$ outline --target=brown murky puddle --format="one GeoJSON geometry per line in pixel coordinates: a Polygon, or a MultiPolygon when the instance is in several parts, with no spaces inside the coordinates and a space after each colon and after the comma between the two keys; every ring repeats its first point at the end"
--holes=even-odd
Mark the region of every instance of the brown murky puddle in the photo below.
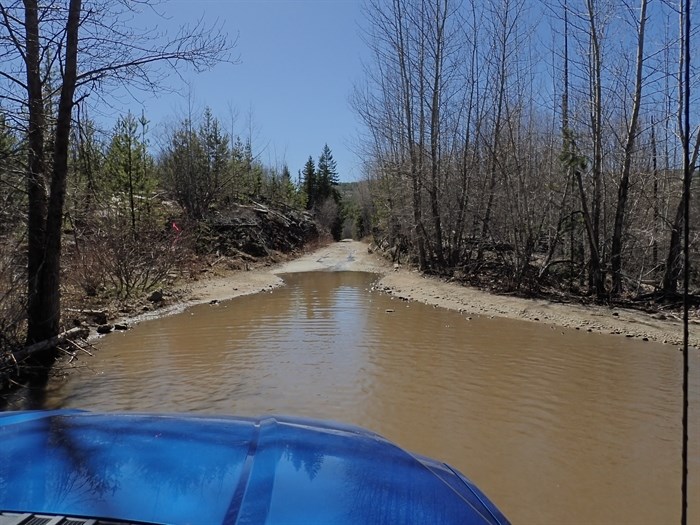
{"type": "MultiPolygon", "coordinates": [[[[464,316],[420,304],[403,302],[370,290],[374,277],[368,273],[328,273],[287,274],[287,286],[269,293],[239,298],[219,305],[201,305],[178,315],[143,323],[127,333],[111,335],[100,342],[96,357],[82,362],[89,366],[50,384],[47,408],[78,407],[96,410],[173,411],[250,415],[279,413],[346,421],[374,430],[410,450],[444,460],[464,472],[487,493],[514,523],[533,524],[643,523],[648,525],[680,522],[680,401],[681,353],[673,347],[522,322],[464,316]]],[[[690,523],[700,523],[700,377],[691,376],[690,523]]],[[[698,351],[692,352],[691,371],[700,369],[698,351]]]]}

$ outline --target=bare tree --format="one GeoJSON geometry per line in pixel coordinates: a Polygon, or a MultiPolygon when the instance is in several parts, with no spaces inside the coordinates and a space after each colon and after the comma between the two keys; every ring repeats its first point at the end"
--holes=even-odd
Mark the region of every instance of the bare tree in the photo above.
{"type": "MultiPolygon", "coordinates": [[[[376,69],[368,68],[368,81],[372,84],[367,91],[357,91],[355,106],[372,134],[371,147],[379,162],[373,163],[373,167],[384,181],[396,180],[401,182],[400,186],[393,183],[392,192],[404,186],[404,179],[408,179],[410,186],[409,200],[412,212],[411,223],[411,235],[418,252],[419,267],[427,269],[426,238],[423,217],[423,182],[422,177],[424,153],[424,121],[419,118],[424,82],[414,71],[421,65],[421,55],[415,51],[420,35],[413,23],[421,19],[415,11],[416,2],[409,0],[393,0],[389,3],[371,0],[366,5],[367,17],[371,23],[371,29],[367,35],[367,41],[374,55],[376,69]]],[[[403,234],[401,224],[395,219],[404,213],[403,206],[389,195],[386,203],[390,211],[388,228],[390,237],[401,238],[403,234]]]]}
{"type": "Polygon", "coordinates": [[[668,2],[593,0],[530,3],[519,0],[368,0],[368,42],[374,54],[366,82],[354,104],[368,129],[367,153],[373,192],[379,198],[377,223],[390,240],[405,241],[421,268],[445,274],[459,274],[516,289],[527,279],[530,284],[546,286],[565,276],[571,290],[581,290],[601,302],[622,294],[623,286],[643,296],[659,275],[652,248],[670,241],[667,286],[678,281],[682,215],[675,216],[679,143],[672,129],[676,113],[667,108],[673,75],[666,58],[679,44],[663,32],[665,16],[675,10],[668,2]],[[539,49],[544,29],[537,21],[539,7],[554,21],[551,77],[539,49]],[[664,154],[662,170],[657,155],[664,154]]]}
{"type": "MultiPolygon", "coordinates": [[[[688,193],[683,191],[676,207],[675,213],[671,222],[671,229],[665,269],[662,282],[662,291],[669,296],[675,296],[678,291],[678,282],[683,268],[682,253],[682,236],[684,225],[684,210],[688,193]]],[[[683,46],[679,46],[679,54],[677,80],[678,84],[677,115],[676,119],[678,134],[681,138],[687,137],[687,140],[681,140],[682,154],[688,157],[689,175],[691,179],[697,167],[700,150],[700,126],[697,130],[694,142],[691,147],[691,131],[683,120],[683,110],[688,96],[685,84],[690,81],[690,75],[686,81],[684,73],[686,62],[690,57],[686,55],[683,46]]],[[[686,19],[686,0],[679,0],[679,42],[684,43],[692,39],[692,34],[687,34],[690,24],[686,19]]]]}
{"type": "Polygon", "coordinates": [[[619,295],[622,291],[622,256],[623,232],[629,189],[629,181],[633,155],[639,131],[638,130],[639,114],[642,100],[643,80],[643,71],[645,59],[644,47],[645,43],[645,31],[647,19],[647,10],[648,0],[641,0],[639,19],[635,21],[637,33],[637,45],[635,75],[631,116],[627,127],[623,153],[622,167],[618,189],[618,196],[612,241],[611,258],[612,282],[612,295],[619,295]]]}
{"type": "Polygon", "coordinates": [[[592,175],[592,194],[589,205],[583,183],[581,169],[576,174],[589,243],[590,255],[589,287],[595,290],[596,295],[600,300],[604,295],[604,282],[605,278],[602,267],[602,259],[600,235],[601,200],[601,190],[603,171],[603,128],[602,115],[603,111],[602,90],[602,53],[600,37],[599,16],[595,0],[586,0],[586,21],[588,25],[589,48],[590,94],[590,128],[593,146],[592,175]]]}

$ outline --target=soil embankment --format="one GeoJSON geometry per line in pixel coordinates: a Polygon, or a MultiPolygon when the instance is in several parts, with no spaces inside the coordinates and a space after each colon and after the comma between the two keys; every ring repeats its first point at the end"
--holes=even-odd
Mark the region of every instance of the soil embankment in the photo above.
{"type": "MultiPolygon", "coordinates": [[[[269,290],[284,283],[278,274],[307,271],[362,271],[376,273],[382,276],[376,286],[397,297],[460,311],[466,315],[478,315],[519,319],[551,325],[650,340],[676,345],[682,343],[682,325],[677,315],[666,313],[647,314],[641,311],[607,307],[575,305],[492,294],[477,289],[424,276],[416,271],[396,267],[380,257],[369,252],[366,243],[354,241],[344,241],[321,248],[289,262],[267,268],[236,272],[203,279],[188,285],[186,304],[226,300],[238,296],[269,290]]],[[[690,328],[690,344],[700,348],[700,323],[694,318],[690,328]]]]}

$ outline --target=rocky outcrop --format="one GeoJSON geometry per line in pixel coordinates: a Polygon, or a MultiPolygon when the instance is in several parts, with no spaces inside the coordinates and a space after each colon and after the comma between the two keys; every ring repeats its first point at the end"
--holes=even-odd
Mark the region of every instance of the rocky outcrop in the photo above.
{"type": "Polygon", "coordinates": [[[319,236],[318,228],[310,213],[289,208],[277,209],[258,203],[253,203],[248,205],[236,204],[224,211],[211,212],[202,225],[202,233],[199,239],[202,248],[208,252],[214,251],[226,256],[238,256],[243,254],[257,258],[267,256],[274,252],[288,253],[302,247],[308,242],[315,239],[319,236]]]}

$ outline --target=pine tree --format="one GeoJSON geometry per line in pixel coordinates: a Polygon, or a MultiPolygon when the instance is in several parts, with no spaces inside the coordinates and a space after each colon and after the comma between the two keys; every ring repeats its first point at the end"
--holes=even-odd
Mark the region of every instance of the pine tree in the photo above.
{"type": "Polygon", "coordinates": [[[337,189],[338,182],[337,165],[327,144],[325,144],[318,162],[318,167],[315,178],[316,182],[313,203],[313,208],[316,212],[316,216],[323,227],[327,228],[335,240],[340,240],[342,225],[342,218],[340,202],[340,194],[337,189]]]}
{"type": "Polygon", "coordinates": [[[292,180],[291,173],[287,164],[285,163],[282,168],[281,175],[280,174],[282,193],[282,197],[285,204],[295,207],[297,206],[297,199],[296,201],[297,193],[296,188],[292,180]]]}
{"type": "Polygon", "coordinates": [[[206,171],[206,149],[199,136],[193,129],[190,119],[184,119],[172,133],[161,159],[161,169],[166,185],[175,199],[182,207],[190,218],[199,219],[204,217],[212,200],[212,195],[206,185],[200,179],[200,174],[206,171]]]}
{"type": "Polygon", "coordinates": [[[306,210],[312,210],[318,201],[317,191],[318,185],[316,169],[313,158],[310,155],[302,171],[303,185],[307,200],[306,201],[306,210]]]}
{"type": "Polygon", "coordinates": [[[247,193],[247,187],[246,178],[249,171],[248,163],[246,159],[246,146],[238,134],[231,142],[231,152],[230,173],[229,177],[231,181],[231,197],[235,199],[240,199],[244,193],[247,193]]]}
{"type": "Polygon", "coordinates": [[[337,204],[341,198],[335,187],[339,184],[336,161],[334,160],[329,146],[325,144],[318,162],[317,178],[317,203],[323,203],[327,198],[332,197],[337,204]]]}
{"type": "Polygon", "coordinates": [[[107,182],[113,194],[125,198],[128,202],[128,215],[130,219],[132,233],[136,232],[142,206],[139,202],[147,202],[151,192],[155,186],[155,180],[153,176],[153,163],[146,150],[145,134],[147,122],[143,116],[141,120],[142,128],[141,138],[139,135],[139,121],[129,112],[125,117],[120,117],[114,129],[114,134],[107,152],[105,166],[109,178],[107,182]]]}
{"type": "Polygon", "coordinates": [[[228,180],[226,175],[230,160],[229,137],[221,131],[221,126],[217,118],[213,116],[211,109],[207,107],[204,112],[203,119],[198,131],[199,141],[204,150],[204,155],[197,179],[200,192],[207,195],[205,205],[208,209],[211,204],[215,204],[221,194],[226,194],[222,191],[228,180]]]}

